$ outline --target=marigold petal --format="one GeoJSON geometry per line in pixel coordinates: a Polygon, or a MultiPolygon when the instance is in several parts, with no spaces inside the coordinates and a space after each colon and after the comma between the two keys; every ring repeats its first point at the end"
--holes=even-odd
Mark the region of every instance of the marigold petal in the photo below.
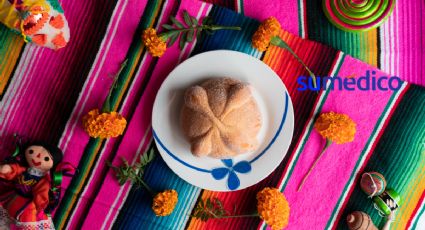
{"type": "Polygon", "coordinates": [[[277,19],[274,17],[268,17],[262,24],[262,25],[267,32],[272,36],[274,36],[278,35],[281,29],[281,26],[277,19]]]}
{"type": "Polygon", "coordinates": [[[83,117],[83,123],[84,129],[91,137],[96,138],[107,138],[116,137],[123,134],[126,127],[127,123],[126,119],[119,114],[115,112],[105,113],[99,114],[98,109],[92,109],[88,114],[83,117]]]}
{"type": "Polygon", "coordinates": [[[257,193],[257,210],[260,217],[262,219],[274,230],[280,230],[288,225],[290,210],[289,204],[285,197],[278,189],[274,188],[267,187],[257,193]]]}
{"type": "Polygon", "coordinates": [[[167,46],[166,48],[166,43],[162,38],[158,37],[156,30],[152,28],[145,29],[142,35],[142,40],[145,46],[150,54],[155,57],[160,57],[165,53],[167,46]]]}
{"type": "Polygon", "coordinates": [[[356,131],[356,124],[349,116],[345,114],[341,114],[333,112],[327,113],[322,113],[316,121],[314,126],[315,128],[323,138],[326,138],[338,144],[348,143],[353,141],[356,131]]]}
{"type": "Polygon", "coordinates": [[[278,35],[281,29],[281,26],[277,19],[273,17],[271,17],[262,22],[254,34],[252,38],[252,46],[260,51],[265,51],[269,45],[272,38],[273,37],[278,35]]]}
{"type": "Polygon", "coordinates": [[[153,200],[152,209],[157,216],[166,216],[170,215],[173,211],[178,201],[178,193],[174,190],[166,190],[166,191],[159,193],[155,196],[153,200]]]}

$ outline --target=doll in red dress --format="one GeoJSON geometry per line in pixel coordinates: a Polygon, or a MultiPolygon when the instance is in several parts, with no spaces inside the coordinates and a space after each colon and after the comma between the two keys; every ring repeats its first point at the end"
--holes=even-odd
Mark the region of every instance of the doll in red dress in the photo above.
{"type": "Polygon", "coordinates": [[[16,221],[16,227],[32,224],[31,226],[39,226],[34,229],[50,229],[54,228],[51,223],[46,213],[46,209],[48,209],[52,202],[51,193],[52,181],[51,177],[57,165],[62,161],[63,155],[61,149],[42,142],[29,144],[12,163],[0,164],[0,207],[7,211],[12,220],[16,221]]]}

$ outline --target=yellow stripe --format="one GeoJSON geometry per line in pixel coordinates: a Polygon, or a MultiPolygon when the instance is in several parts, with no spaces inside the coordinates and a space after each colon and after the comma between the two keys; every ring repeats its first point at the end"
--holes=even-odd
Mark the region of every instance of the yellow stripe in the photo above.
{"type": "MultiPolygon", "coordinates": [[[[399,208],[397,212],[395,221],[392,225],[392,229],[397,230],[405,230],[407,227],[407,223],[410,218],[413,214],[414,209],[416,208],[422,195],[425,190],[425,168],[422,168],[422,170],[417,172],[417,175],[413,177],[418,179],[411,182],[406,189],[409,193],[407,193],[405,197],[402,198],[402,203],[399,208]]],[[[417,165],[425,165],[425,160],[423,160],[417,165]]],[[[425,152],[422,154],[425,155],[425,152]]]]}
{"type": "MultiPolygon", "coordinates": [[[[116,111],[117,110],[120,103],[121,102],[125,92],[127,90],[131,77],[128,77],[125,82],[123,87],[119,92],[118,99],[117,97],[117,102],[114,106],[112,111],[116,111]]],[[[140,48],[137,52],[135,61],[134,61],[128,74],[128,76],[133,76],[133,75],[136,70],[137,64],[139,61],[141,57],[141,55],[145,49],[145,48],[142,44],[141,50],[140,48]]],[[[154,16],[153,19],[157,18],[161,10],[158,6],[158,10],[156,11],[154,16]]],[[[151,22],[149,25],[149,27],[153,27],[154,21],[155,20],[151,20],[151,22]]]]}
{"type": "Polygon", "coordinates": [[[378,45],[377,36],[377,29],[373,29],[373,30],[368,31],[361,35],[360,38],[360,48],[361,52],[366,52],[362,55],[362,59],[369,64],[375,66],[377,66],[378,51],[377,43],[378,45]]]}
{"type": "Polygon", "coordinates": [[[17,35],[14,34],[10,36],[11,40],[10,42],[5,41],[6,45],[8,43],[8,49],[4,50],[3,49],[0,53],[5,54],[3,55],[5,61],[4,62],[0,62],[0,95],[3,95],[4,93],[5,88],[9,80],[12,76],[12,72],[18,60],[19,56],[19,55],[24,44],[24,41],[17,35]]]}

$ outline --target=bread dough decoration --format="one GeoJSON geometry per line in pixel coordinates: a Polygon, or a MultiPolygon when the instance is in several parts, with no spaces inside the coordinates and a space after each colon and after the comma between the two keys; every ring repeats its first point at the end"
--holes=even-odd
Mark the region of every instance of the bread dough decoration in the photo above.
{"type": "Polygon", "coordinates": [[[193,86],[187,89],[184,96],[184,103],[181,113],[181,124],[185,135],[191,144],[191,151],[194,156],[208,156],[221,159],[230,157],[256,150],[259,144],[257,138],[259,132],[262,125],[262,121],[261,114],[248,84],[229,78],[215,78],[206,81],[199,85],[193,86]]]}
{"type": "Polygon", "coordinates": [[[32,42],[38,45],[50,48],[56,50],[65,47],[69,40],[70,36],[69,27],[62,8],[57,0],[0,0],[0,21],[9,28],[23,36],[24,40],[27,42],[32,42]]]}
{"type": "Polygon", "coordinates": [[[347,216],[347,224],[349,229],[352,230],[378,230],[378,229],[374,224],[371,219],[369,215],[363,212],[359,211],[355,211],[347,216]]]}

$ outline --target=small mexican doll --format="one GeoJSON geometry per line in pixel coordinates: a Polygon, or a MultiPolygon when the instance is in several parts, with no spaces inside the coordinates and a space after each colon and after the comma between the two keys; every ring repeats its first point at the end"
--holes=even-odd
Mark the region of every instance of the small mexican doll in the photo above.
{"type": "Polygon", "coordinates": [[[52,185],[52,177],[58,165],[62,160],[63,154],[61,150],[55,146],[40,142],[28,144],[10,163],[4,164],[0,164],[0,207],[7,211],[12,220],[16,222],[16,226],[38,226],[42,225],[42,227],[31,227],[31,229],[54,229],[53,225],[45,211],[50,208],[52,201],[52,195],[51,191],[52,185]]]}

